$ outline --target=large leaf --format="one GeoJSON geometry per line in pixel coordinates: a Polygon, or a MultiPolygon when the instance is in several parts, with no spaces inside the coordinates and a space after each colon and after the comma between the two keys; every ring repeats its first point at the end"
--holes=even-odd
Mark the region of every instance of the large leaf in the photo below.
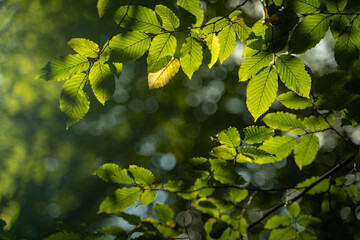
{"type": "Polygon", "coordinates": [[[75,54],[73,55],[72,54],[62,57],[56,58],[47,63],[45,67],[42,70],[42,77],[44,77],[46,81],[47,80],[52,80],[61,81],[69,79],[72,76],[78,73],[83,72],[87,70],[89,66],[89,63],[87,58],[79,54],[75,54]]]}
{"type": "Polygon", "coordinates": [[[256,125],[247,127],[243,130],[245,135],[244,140],[246,143],[251,144],[260,143],[268,139],[274,135],[275,133],[273,129],[265,127],[266,126],[254,126],[256,125]]]}
{"type": "Polygon", "coordinates": [[[129,168],[129,170],[132,174],[135,180],[135,182],[141,186],[148,187],[155,181],[155,177],[152,172],[147,169],[134,165],[130,165],[129,168]]]}
{"type": "Polygon", "coordinates": [[[277,58],[276,63],[276,68],[279,74],[280,78],[284,83],[286,87],[295,92],[299,95],[308,98],[310,93],[311,85],[311,78],[305,68],[305,64],[298,58],[294,56],[290,55],[282,55],[277,58]]]}
{"type": "Polygon", "coordinates": [[[195,17],[195,20],[192,25],[194,27],[200,27],[203,21],[203,10],[200,3],[200,0],[178,0],[177,3],[178,6],[181,7],[195,17]]]}
{"type": "Polygon", "coordinates": [[[90,40],[82,38],[72,38],[68,43],[73,49],[75,51],[81,55],[85,57],[96,58],[98,55],[98,53],[100,50],[97,44],[90,40]]]}
{"type": "Polygon", "coordinates": [[[202,46],[200,42],[194,38],[192,37],[188,37],[187,39],[186,37],[186,42],[182,45],[181,49],[181,53],[180,60],[181,66],[185,74],[191,79],[192,76],[195,71],[199,69],[203,59],[203,55],[202,46]]]}
{"type": "Polygon", "coordinates": [[[203,32],[205,35],[214,34],[212,33],[217,33],[223,29],[224,27],[229,25],[229,21],[228,20],[224,18],[219,16],[220,17],[215,17],[211,19],[204,25],[203,32]]]}
{"type": "Polygon", "coordinates": [[[141,201],[140,202],[137,206],[142,205],[147,205],[153,202],[157,195],[157,192],[153,190],[144,190],[140,197],[141,201]]]}
{"type": "Polygon", "coordinates": [[[172,220],[174,216],[174,213],[172,209],[168,206],[163,203],[160,203],[158,202],[154,204],[153,209],[154,214],[162,221],[165,222],[172,220]]]}
{"type": "Polygon", "coordinates": [[[278,89],[278,78],[275,70],[271,67],[266,67],[251,79],[247,87],[247,96],[246,103],[249,111],[253,116],[255,121],[264,113],[268,110],[276,98],[276,94],[278,89]]]}
{"type": "Polygon", "coordinates": [[[167,60],[170,60],[173,55],[174,55],[176,50],[177,42],[176,38],[169,33],[164,33],[166,34],[161,34],[156,36],[152,41],[149,51],[147,59],[148,67],[148,72],[151,73],[157,72],[168,64],[168,62],[164,61],[163,61],[166,57],[170,58],[167,60]]]}
{"type": "Polygon", "coordinates": [[[116,52],[112,52],[112,58],[117,62],[121,62],[127,64],[132,62],[143,56],[145,52],[149,49],[151,41],[150,37],[146,34],[138,31],[133,31],[131,32],[127,32],[121,33],[117,35],[112,38],[109,44],[110,48],[116,52]]]}
{"type": "Polygon", "coordinates": [[[227,147],[226,145],[222,145],[220,146],[214,147],[210,153],[212,156],[218,158],[228,160],[233,160],[235,158],[236,154],[236,150],[233,148],[227,147]]]}
{"type": "Polygon", "coordinates": [[[179,27],[180,23],[180,22],[177,16],[167,7],[163,5],[156,5],[155,7],[155,11],[160,17],[162,21],[162,26],[165,30],[172,31],[176,30],[179,27]]]}
{"type": "Polygon", "coordinates": [[[236,32],[239,39],[243,42],[245,42],[248,38],[251,33],[251,28],[246,25],[242,20],[241,18],[234,23],[233,22],[233,26],[236,32]]]}
{"type": "Polygon", "coordinates": [[[277,112],[273,113],[270,113],[266,115],[263,119],[263,120],[268,126],[279,130],[300,133],[305,130],[305,126],[302,120],[298,118],[295,114],[284,112],[277,112]]]}
{"type": "Polygon", "coordinates": [[[207,35],[205,39],[205,42],[208,47],[210,51],[211,57],[210,61],[208,63],[209,68],[211,68],[216,62],[219,56],[220,48],[220,46],[219,39],[215,33],[213,33],[208,35],[207,35]]]}
{"type": "Polygon", "coordinates": [[[345,8],[347,4],[347,0],[326,0],[325,3],[327,8],[329,12],[334,12],[332,13],[343,11],[345,8]]]}
{"type": "Polygon", "coordinates": [[[300,96],[293,92],[289,92],[279,95],[277,98],[284,106],[288,108],[297,110],[300,109],[304,109],[312,106],[312,102],[311,100],[300,96]]]}
{"type": "Polygon", "coordinates": [[[297,13],[303,14],[310,13],[314,13],[320,11],[320,1],[318,0],[287,0],[288,6],[297,13]]]}
{"type": "Polygon", "coordinates": [[[242,63],[239,70],[239,81],[246,81],[248,80],[260,70],[265,67],[268,67],[273,59],[273,54],[269,52],[258,52],[258,53],[252,56],[245,59],[242,63]]]}
{"type": "Polygon", "coordinates": [[[159,33],[161,30],[161,25],[157,18],[155,12],[151,9],[141,6],[135,6],[132,5],[128,6],[123,6],[119,8],[116,12],[114,17],[117,24],[121,23],[121,27],[131,29],[148,33],[159,33]]]}
{"type": "Polygon", "coordinates": [[[128,171],[125,169],[121,169],[117,164],[109,163],[108,163],[103,165],[97,170],[93,173],[96,175],[106,182],[112,182],[122,184],[131,184],[135,183],[133,178],[132,178],[128,175],[128,171]]]}
{"type": "Polygon", "coordinates": [[[97,4],[97,8],[99,16],[102,17],[105,13],[107,9],[109,6],[110,0],[98,0],[97,4]]]}
{"type": "Polygon", "coordinates": [[[95,62],[92,67],[89,74],[89,78],[92,89],[95,95],[99,102],[103,104],[110,99],[114,92],[115,88],[115,81],[114,74],[111,69],[109,64],[103,64],[99,62],[95,62]]]}
{"type": "Polygon", "coordinates": [[[291,36],[289,44],[289,51],[293,53],[298,53],[296,54],[302,53],[309,49],[313,48],[317,44],[323,39],[330,25],[330,21],[331,17],[330,15],[322,14],[318,14],[314,15],[310,15],[305,17],[295,28],[291,36]]]}
{"type": "Polygon", "coordinates": [[[344,29],[342,33],[340,35],[335,44],[335,58],[337,63],[342,67],[349,67],[354,60],[359,58],[360,40],[360,33],[358,28],[353,26],[348,26],[348,27],[344,29]]]}
{"type": "Polygon", "coordinates": [[[173,78],[178,71],[180,67],[180,63],[178,59],[172,58],[168,64],[157,72],[153,73],[149,73],[148,78],[148,84],[150,89],[163,87],[164,86],[169,82],[169,80],[173,78]]]}
{"type": "Polygon", "coordinates": [[[140,199],[140,198],[142,191],[141,189],[137,187],[133,187],[129,188],[123,187],[125,188],[117,189],[115,192],[115,196],[108,196],[100,205],[98,213],[102,213],[103,212],[109,214],[114,213],[118,213],[123,211],[130,206],[140,199]]]}
{"type": "Polygon", "coordinates": [[[314,160],[319,149],[319,138],[314,134],[309,134],[301,136],[300,141],[295,147],[294,154],[295,161],[300,170],[305,166],[311,164],[314,160]]]}
{"type": "Polygon", "coordinates": [[[87,80],[87,75],[83,73],[79,73],[71,78],[70,80],[66,81],[63,87],[60,98],[60,107],[61,111],[65,114],[67,121],[67,129],[72,125],[77,122],[85,116],[89,109],[89,103],[88,98],[84,90],[85,85],[87,80]]]}
{"type": "MultiPolygon", "coordinates": [[[[272,163],[278,161],[272,154],[265,152],[265,151],[253,146],[246,146],[248,147],[243,147],[239,149],[239,153],[240,152],[237,157],[243,155],[253,159],[253,161],[259,164],[265,164],[272,163]]],[[[243,160],[247,160],[241,157],[240,160],[242,160],[243,162],[247,162],[243,160]]],[[[239,159],[236,159],[237,162],[242,162],[237,160],[239,159]]]]}
{"type": "Polygon", "coordinates": [[[278,160],[281,160],[291,154],[297,142],[297,139],[293,137],[289,136],[277,136],[264,141],[263,145],[260,146],[260,150],[261,149],[271,154],[274,154],[278,160]]]}
{"type": "Polygon", "coordinates": [[[218,35],[220,46],[219,56],[220,62],[221,63],[230,56],[234,49],[236,44],[236,35],[234,30],[232,26],[228,25],[227,25],[220,31],[218,35]]]}
{"type": "Polygon", "coordinates": [[[223,184],[228,184],[233,185],[238,184],[242,184],[244,183],[244,179],[239,175],[235,172],[233,167],[227,164],[225,160],[221,159],[210,159],[209,161],[211,166],[211,170],[213,173],[213,178],[223,184]]]}

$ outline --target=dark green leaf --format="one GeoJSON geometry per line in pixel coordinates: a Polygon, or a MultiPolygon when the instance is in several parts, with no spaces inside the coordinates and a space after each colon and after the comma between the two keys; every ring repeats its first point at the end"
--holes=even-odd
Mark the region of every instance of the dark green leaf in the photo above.
{"type": "Polygon", "coordinates": [[[266,229],[273,229],[277,228],[281,226],[289,226],[289,225],[291,222],[291,218],[289,216],[283,215],[274,215],[267,221],[264,227],[266,229]]]}
{"type": "Polygon", "coordinates": [[[297,239],[297,233],[296,229],[292,226],[288,226],[290,227],[276,229],[272,230],[270,235],[269,240],[290,240],[297,239]]]}
{"type": "Polygon", "coordinates": [[[296,202],[295,202],[291,203],[291,204],[287,206],[287,209],[288,213],[292,216],[290,217],[297,218],[298,214],[299,216],[300,211],[300,207],[298,203],[296,202]]]}
{"type": "Polygon", "coordinates": [[[162,221],[165,222],[172,220],[174,216],[173,210],[168,206],[162,203],[157,202],[157,203],[154,204],[153,209],[154,214],[162,221]]]}

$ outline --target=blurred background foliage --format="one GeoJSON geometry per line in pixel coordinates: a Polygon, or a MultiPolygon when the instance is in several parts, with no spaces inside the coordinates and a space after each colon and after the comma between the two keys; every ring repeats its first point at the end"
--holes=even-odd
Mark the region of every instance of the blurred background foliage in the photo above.
{"type": "MultiPolygon", "coordinates": [[[[65,120],[59,108],[59,98],[62,83],[49,82],[36,78],[40,70],[51,58],[72,53],[67,43],[71,38],[84,37],[103,45],[116,26],[111,14],[121,5],[126,5],[128,1],[114,1],[109,13],[99,20],[96,9],[96,0],[0,0],[0,201],[0,217],[7,222],[6,228],[26,239],[41,239],[56,231],[56,221],[62,221],[72,224],[86,223],[90,229],[116,222],[125,225],[120,217],[95,214],[101,201],[116,188],[97,179],[92,173],[105,162],[114,162],[123,167],[132,164],[146,167],[164,180],[186,178],[190,170],[186,163],[191,157],[207,155],[214,144],[210,142],[210,137],[231,125],[240,129],[254,122],[245,105],[246,83],[238,83],[237,71],[242,61],[243,45],[239,42],[232,56],[221,65],[217,64],[210,71],[204,63],[191,81],[179,73],[164,89],[148,90],[145,58],[124,67],[121,76],[116,81],[116,90],[112,99],[103,106],[92,97],[90,111],[84,119],[66,131],[65,120]]],[[[275,164],[265,165],[248,164],[238,170],[251,185],[264,189],[294,185],[304,179],[298,179],[298,169],[291,158],[275,164]]],[[[334,133],[321,137],[321,152],[312,166],[304,169],[304,177],[322,173],[338,162],[338,157],[347,151],[344,143],[334,133]]],[[[313,68],[314,73],[322,73],[337,68],[333,56],[333,41],[329,33],[327,38],[302,58],[313,68]]],[[[241,1],[209,0],[202,2],[206,19],[226,14],[241,1]]],[[[253,202],[246,216],[250,221],[259,216],[259,210],[270,207],[285,196],[278,192],[266,193],[266,197],[253,202]]],[[[339,205],[343,220],[348,221],[360,218],[356,203],[339,205]]],[[[187,209],[185,201],[176,202],[176,196],[159,193],[156,200],[176,204],[179,214],[187,209]]],[[[194,210],[189,231],[196,235],[202,227],[201,215],[194,210]]],[[[253,18],[260,18],[262,13],[255,1],[249,1],[245,9],[247,14],[253,18]]],[[[360,133],[359,126],[341,129],[359,145],[360,133]]],[[[130,208],[127,212],[145,216],[152,214],[151,207],[143,206],[136,208],[130,208]]],[[[135,4],[154,6],[156,1],[134,1],[135,4]]],[[[353,174],[348,177],[349,181],[360,182],[360,175],[353,174]]],[[[267,233],[258,232],[259,238],[266,238],[267,233]]],[[[283,108],[279,102],[272,106],[277,109],[283,108]]],[[[176,1],[168,1],[167,6],[175,6],[176,1]]]]}

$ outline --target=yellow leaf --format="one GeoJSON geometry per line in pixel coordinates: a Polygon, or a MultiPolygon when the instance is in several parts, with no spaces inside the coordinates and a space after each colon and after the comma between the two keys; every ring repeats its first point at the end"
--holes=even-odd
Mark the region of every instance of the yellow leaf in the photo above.
{"type": "Polygon", "coordinates": [[[208,65],[210,69],[216,62],[218,58],[219,54],[220,46],[219,39],[216,35],[215,33],[212,34],[207,36],[205,40],[211,53],[211,60],[209,64],[208,65]]]}
{"type": "Polygon", "coordinates": [[[149,89],[158,88],[165,86],[169,81],[178,71],[180,67],[180,63],[178,59],[172,58],[168,64],[163,68],[157,72],[148,74],[148,79],[149,89]]]}

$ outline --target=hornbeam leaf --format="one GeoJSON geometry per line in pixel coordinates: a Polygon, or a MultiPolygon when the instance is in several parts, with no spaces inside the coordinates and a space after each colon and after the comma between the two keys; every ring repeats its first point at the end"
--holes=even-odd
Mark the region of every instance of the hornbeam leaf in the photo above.
{"type": "Polygon", "coordinates": [[[172,31],[176,30],[179,27],[180,23],[180,22],[177,16],[167,7],[163,5],[156,5],[155,7],[155,11],[160,17],[162,21],[162,26],[165,30],[172,31]]]}
{"type": "Polygon", "coordinates": [[[238,189],[232,188],[230,191],[230,200],[235,203],[238,203],[242,201],[246,198],[248,194],[248,190],[246,189],[238,189]]]}
{"type": "Polygon", "coordinates": [[[276,98],[276,94],[278,89],[278,78],[275,70],[271,67],[267,67],[263,69],[256,75],[251,79],[247,87],[247,95],[246,104],[250,113],[251,113],[255,121],[264,113],[268,110],[276,98]]]}
{"type": "Polygon", "coordinates": [[[344,10],[347,4],[347,0],[326,0],[325,3],[326,6],[329,12],[339,12],[344,10]]]}
{"type": "Polygon", "coordinates": [[[283,215],[274,215],[267,221],[264,227],[266,229],[272,229],[279,228],[281,226],[285,227],[289,225],[291,222],[291,218],[289,216],[283,215]]]}
{"type": "Polygon", "coordinates": [[[90,40],[82,38],[72,38],[68,43],[73,49],[75,51],[81,55],[85,57],[95,58],[98,56],[98,52],[100,51],[98,44],[97,44],[90,40]]]}
{"type": "Polygon", "coordinates": [[[236,44],[236,35],[234,30],[232,26],[228,25],[227,25],[220,31],[218,35],[220,46],[219,56],[220,62],[221,63],[230,56],[234,49],[236,44]]]}
{"type": "Polygon", "coordinates": [[[275,65],[281,80],[285,85],[286,87],[295,92],[299,95],[304,97],[309,98],[309,96],[311,85],[311,78],[305,68],[305,64],[298,58],[294,56],[290,55],[282,55],[277,58],[275,65]]]}
{"type": "Polygon", "coordinates": [[[289,42],[289,52],[298,54],[302,53],[312,48],[317,44],[324,38],[327,31],[330,25],[330,21],[331,17],[330,15],[322,14],[317,14],[315,15],[310,15],[305,17],[294,29],[289,42]]]}
{"type": "Polygon", "coordinates": [[[239,39],[243,42],[245,42],[247,40],[251,33],[251,28],[246,25],[242,20],[243,19],[238,19],[233,25],[239,39]]]}
{"type": "Polygon", "coordinates": [[[77,122],[85,116],[89,109],[89,104],[88,98],[86,94],[83,89],[84,89],[87,79],[87,75],[83,73],[79,73],[71,78],[70,80],[66,81],[63,87],[60,98],[60,107],[61,111],[65,114],[67,121],[67,129],[72,125],[77,122]]]}
{"type": "Polygon", "coordinates": [[[100,205],[98,213],[102,213],[103,212],[108,214],[121,212],[133,204],[140,199],[140,198],[142,191],[141,189],[137,187],[133,187],[129,188],[123,187],[125,188],[117,189],[115,192],[115,196],[107,196],[105,200],[100,205]]]}
{"type": "MultiPolygon", "coordinates": [[[[330,182],[328,178],[323,180],[322,181],[310,189],[307,193],[308,194],[313,195],[325,192],[329,190],[329,186],[330,182]]],[[[299,191],[301,192],[320,179],[320,177],[318,176],[313,176],[313,177],[305,179],[305,180],[297,184],[295,188],[299,191]]]]}
{"type": "MultiPolygon", "coordinates": [[[[278,161],[274,156],[256,147],[252,146],[246,146],[248,147],[243,147],[239,149],[240,154],[241,154],[248,157],[253,159],[255,163],[262,164],[272,163],[278,161]]],[[[240,160],[244,161],[242,162],[247,162],[246,159],[241,158],[240,160]]]]}
{"type": "Polygon", "coordinates": [[[203,59],[203,54],[202,47],[200,42],[194,38],[190,37],[188,37],[187,39],[186,37],[186,42],[182,45],[180,55],[180,60],[181,66],[185,74],[191,79],[192,76],[195,71],[199,69],[203,59]]]}
{"type": "Polygon", "coordinates": [[[265,67],[268,67],[273,59],[273,54],[269,52],[258,52],[258,53],[252,56],[245,59],[242,63],[239,70],[239,81],[246,81],[248,80],[256,74],[260,70],[265,67]]]}
{"type": "Polygon", "coordinates": [[[121,169],[117,164],[109,163],[108,163],[103,165],[97,170],[93,173],[99,177],[106,182],[112,182],[122,184],[131,184],[135,183],[133,178],[132,178],[128,175],[128,171],[125,169],[121,169]]]}
{"type": "Polygon", "coordinates": [[[175,76],[175,75],[178,71],[180,67],[180,63],[178,59],[172,58],[168,64],[162,69],[161,69],[157,72],[153,73],[149,73],[148,78],[148,84],[150,89],[163,87],[164,86],[168,83],[171,78],[175,76]]]}
{"type": "Polygon", "coordinates": [[[233,148],[228,147],[225,145],[219,145],[221,146],[214,147],[210,153],[212,156],[217,158],[222,159],[231,160],[235,158],[236,154],[236,150],[233,148]]]}
{"type": "Polygon", "coordinates": [[[205,25],[203,29],[203,33],[206,35],[214,33],[217,33],[222,30],[225,26],[229,25],[229,21],[222,17],[216,17],[211,19],[205,24],[205,25]]]}
{"type": "Polygon", "coordinates": [[[110,0],[98,0],[97,4],[97,8],[99,16],[102,17],[105,13],[109,6],[110,0]]]}
{"type": "Polygon", "coordinates": [[[320,131],[331,128],[334,125],[335,121],[335,114],[334,112],[330,112],[327,116],[310,116],[304,119],[305,126],[311,131],[313,131],[320,130],[320,131]]]}
{"type": "Polygon", "coordinates": [[[161,32],[161,25],[154,11],[146,7],[140,6],[135,6],[131,5],[129,6],[123,6],[119,8],[116,12],[114,17],[117,24],[121,23],[120,27],[131,29],[148,33],[157,33],[161,32]]]}
{"type": "Polygon", "coordinates": [[[350,25],[346,28],[343,31],[337,40],[335,44],[335,58],[337,63],[342,67],[349,67],[353,61],[359,58],[360,42],[360,33],[358,28],[350,25]]]}
{"type": "Polygon", "coordinates": [[[288,108],[297,110],[300,109],[304,109],[312,106],[312,102],[311,100],[300,96],[293,92],[289,92],[279,95],[277,98],[284,106],[288,108]]]}
{"type": "Polygon", "coordinates": [[[292,132],[299,133],[303,132],[305,130],[305,126],[302,120],[298,118],[295,114],[284,112],[276,112],[274,113],[270,113],[266,115],[263,119],[266,125],[275,129],[292,132]]]}
{"type": "Polygon", "coordinates": [[[271,154],[276,155],[277,160],[281,160],[289,155],[290,155],[294,148],[297,143],[297,139],[293,137],[289,136],[277,136],[264,141],[264,142],[260,147],[260,149],[265,151],[271,154]]]}
{"type": "Polygon", "coordinates": [[[45,67],[41,70],[42,72],[42,76],[46,80],[52,80],[61,81],[69,79],[71,77],[76,74],[87,70],[89,66],[89,63],[87,58],[79,54],[75,54],[73,55],[72,54],[62,57],[56,58],[47,63],[45,67]]]}
{"type": "Polygon", "coordinates": [[[219,56],[220,47],[219,38],[215,35],[217,34],[214,33],[207,35],[205,39],[205,43],[206,43],[210,51],[211,55],[211,59],[209,63],[208,62],[208,67],[211,68],[216,62],[219,56]]]}
{"type": "Polygon", "coordinates": [[[308,228],[309,226],[318,225],[322,222],[321,221],[319,218],[311,216],[312,215],[302,215],[297,218],[297,223],[305,228],[308,228]]]}
{"type": "Polygon", "coordinates": [[[231,148],[236,148],[239,146],[240,142],[240,135],[236,128],[232,127],[227,128],[229,129],[224,130],[218,134],[217,138],[220,143],[227,146],[231,148]]]}
{"type": "Polygon", "coordinates": [[[243,130],[245,135],[244,140],[246,143],[251,144],[260,143],[268,139],[274,135],[275,133],[273,129],[263,126],[254,126],[256,125],[247,127],[243,130]]]}
{"type": "Polygon", "coordinates": [[[300,141],[295,147],[294,154],[295,161],[300,170],[301,170],[303,166],[307,166],[313,162],[319,149],[319,138],[314,134],[309,134],[301,136],[300,141]]]}
{"type": "Polygon", "coordinates": [[[155,180],[155,177],[152,172],[147,169],[134,165],[130,165],[129,168],[129,170],[132,174],[135,180],[135,182],[141,186],[149,187],[155,180]]]}
{"type": "Polygon", "coordinates": [[[160,221],[165,222],[167,222],[173,219],[174,215],[174,213],[172,209],[168,206],[163,203],[158,202],[154,204],[153,209],[154,214],[158,217],[160,221]]]}
{"type": "Polygon", "coordinates": [[[143,56],[145,52],[149,49],[151,41],[150,37],[146,34],[138,31],[129,32],[121,33],[117,35],[112,38],[109,44],[110,48],[116,52],[113,52],[111,57],[117,62],[121,62],[127,64],[132,62],[143,56]]]}
{"type": "Polygon", "coordinates": [[[153,202],[157,195],[157,192],[154,190],[144,190],[140,197],[141,201],[140,202],[137,206],[142,205],[147,205],[153,202]]]}
{"type": "Polygon", "coordinates": [[[150,73],[157,72],[168,64],[168,62],[162,61],[161,60],[165,57],[170,57],[174,56],[176,50],[177,42],[176,38],[169,33],[164,33],[166,34],[161,34],[156,36],[152,41],[149,51],[147,59],[148,67],[148,72],[150,73]]]}
{"type": "Polygon", "coordinates": [[[305,13],[314,13],[318,11],[320,11],[320,1],[318,0],[297,0],[295,1],[291,0],[287,0],[289,6],[294,12],[302,14],[305,13]]]}
{"type": "Polygon", "coordinates": [[[280,240],[278,239],[285,240],[290,240],[297,239],[297,232],[296,228],[291,225],[285,228],[277,228],[272,230],[270,236],[269,235],[269,240],[280,240]]]}
{"type": "Polygon", "coordinates": [[[92,89],[95,95],[99,102],[103,104],[110,99],[114,92],[115,88],[115,81],[114,74],[111,69],[109,64],[103,64],[99,62],[95,62],[92,67],[89,74],[89,78],[92,89]]]}
{"type": "Polygon", "coordinates": [[[203,10],[200,3],[200,0],[178,0],[177,3],[178,6],[181,7],[190,13],[195,17],[195,21],[192,25],[192,27],[200,27],[203,21],[203,10]]]}

